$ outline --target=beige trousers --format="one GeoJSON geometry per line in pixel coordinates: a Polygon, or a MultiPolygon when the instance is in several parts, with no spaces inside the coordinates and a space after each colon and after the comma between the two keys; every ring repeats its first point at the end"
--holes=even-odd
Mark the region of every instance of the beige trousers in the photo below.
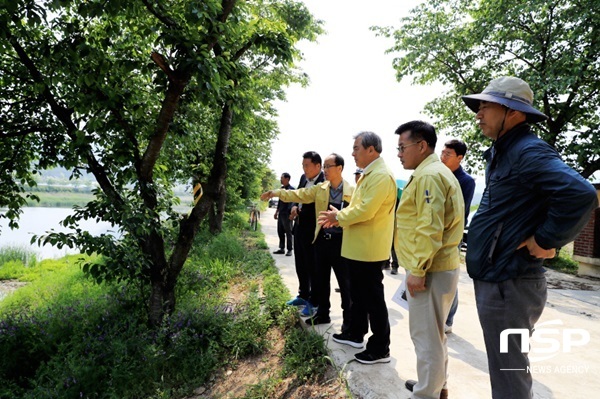
{"type": "Polygon", "coordinates": [[[456,291],[460,270],[459,268],[450,271],[434,272],[426,274],[426,292],[417,292],[413,298],[408,293],[409,315],[409,327],[417,358],[417,373],[418,381],[413,390],[412,399],[439,399],[441,390],[445,387],[448,376],[448,362],[447,339],[444,330],[445,321],[449,313],[456,291]]]}

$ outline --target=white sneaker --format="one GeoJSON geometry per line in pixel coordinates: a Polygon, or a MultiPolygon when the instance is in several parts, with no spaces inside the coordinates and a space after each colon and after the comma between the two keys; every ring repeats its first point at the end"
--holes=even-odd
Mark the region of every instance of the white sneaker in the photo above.
{"type": "Polygon", "coordinates": [[[445,325],[444,328],[444,332],[447,334],[452,333],[452,326],[445,325]]]}

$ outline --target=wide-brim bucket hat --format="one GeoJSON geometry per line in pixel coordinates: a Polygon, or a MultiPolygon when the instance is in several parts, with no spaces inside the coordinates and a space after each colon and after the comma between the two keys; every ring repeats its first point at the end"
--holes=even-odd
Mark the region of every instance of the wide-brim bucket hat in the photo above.
{"type": "Polygon", "coordinates": [[[462,96],[463,101],[473,112],[477,113],[479,109],[480,101],[496,103],[503,105],[511,109],[525,113],[527,117],[527,122],[534,123],[545,121],[549,118],[544,114],[533,107],[533,93],[528,84],[521,79],[514,77],[501,77],[492,80],[482,93],[470,95],[462,96]]]}

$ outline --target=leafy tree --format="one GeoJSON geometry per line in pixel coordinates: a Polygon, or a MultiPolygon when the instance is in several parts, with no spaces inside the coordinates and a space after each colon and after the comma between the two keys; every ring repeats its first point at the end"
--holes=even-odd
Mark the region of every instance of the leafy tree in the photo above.
{"type": "Polygon", "coordinates": [[[279,176],[275,174],[275,172],[271,169],[267,169],[264,173],[261,180],[261,192],[263,192],[274,189],[274,188],[278,188],[281,186],[279,176]]]}
{"type": "Polygon", "coordinates": [[[94,201],[76,210],[61,223],[74,229],[74,233],[50,233],[38,241],[60,246],[79,246],[85,252],[103,254],[103,262],[83,266],[97,280],[123,279],[144,282],[149,288],[149,321],[156,326],[175,306],[175,286],[200,224],[208,214],[212,231],[218,231],[226,207],[228,190],[235,204],[242,201],[244,193],[254,195],[244,184],[260,184],[271,138],[277,133],[271,100],[283,97],[282,87],[293,81],[304,81],[293,65],[300,57],[297,42],[303,39],[314,40],[321,28],[301,2],[285,1],[208,0],[200,2],[181,0],[134,0],[125,2],[114,0],[0,0],[0,207],[5,207],[12,226],[17,226],[20,210],[27,202],[26,187],[35,185],[34,175],[57,165],[69,169],[75,179],[84,171],[93,175],[98,184],[94,201]],[[188,213],[177,213],[173,186],[178,183],[202,183],[203,195],[188,213]],[[106,234],[94,237],[76,226],[82,218],[109,222],[119,229],[119,237],[106,234]]]}
{"type": "Polygon", "coordinates": [[[427,113],[439,119],[439,126],[449,134],[463,136],[475,149],[483,147],[483,138],[473,125],[473,115],[460,100],[461,95],[480,92],[491,79],[504,75],[518,76],[529,83],[536,96],[536,106],[550,117],[549,121],[536,125],[541,137],[560,151],[568,162],[587,178],[600,168],[600,137],[597,133],[600,125],[600,81],[597,77],[600,70],[600,16],[597,11],[600,4],[599,0],[560,0],[554,1],[534,0],[525,2],[514,0],[491,1],[445,0],[428,0],[411,11],[410,15],[402,20],[398,29],[386,27],[374,28],[378,33],[395,39],[395,45],[388,52],[399,53],[394,63],[398,79],[411,76],[416,84],[443,83],[449,90],[426,106],[427,113]]]}

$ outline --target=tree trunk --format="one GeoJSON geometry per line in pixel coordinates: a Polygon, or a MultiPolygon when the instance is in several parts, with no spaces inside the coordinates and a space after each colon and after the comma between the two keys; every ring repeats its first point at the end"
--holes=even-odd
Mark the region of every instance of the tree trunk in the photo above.
{"type": "Polygon", "coordinates": [[[217,216],[216,205],[218,201],[218,196],[217,198],[211,207],[208,215],[209,219],[209,230],[213,235],[218,234],[219,230],[218,232],[217,226],[218,224],[217,220],[217,216]]]}
{"type": "Polygon", "coordinates": [[[223,189],[219,192],[214,205],[211,209],[209,230],[213,234],[217,234],[222,231],[222,227],[224,216],[226,201],[226,191],[223,186],[223,189]]]}
{"type": "Polygon", "coordinates": [[[171,312],[175,305],[174,295],[170,295],[167,286],[168,263],[166,262],[164,243],[163,237],[156,231],[152,231],[144,242],[143,247],[146,253],[150,255],[151,262],[150,277],[152,291],[150,296],[149,307],[149,321],[150,325],[155,327],[160,325],[163,319],[165,313],[171,312]]]}
{"type": "Polygon", "coordinates": [[[220,196],[217,205],[217,225],[219,233],[222,229],[222,225],[224,217],[226,202],[227,198],[227,194],[225,189],[223,189],[223,191],[220,196]]]}
{"type": "Polygon", "coordinates": [[[225,203],[225,180],[227,172],[226,158],[231,132],[233,112],[229,104],[223,105],[218,138],[213,159],[213,164],[208,182],[204,190],[204,194],[189,216],[184,216],[180,222],[180,228],[178,238],[168,264],[168,268],[161,298],[166,304],[164,311],[173,312],[175,304],[175,288],[178,277],[188,256],[200,223],[217,203],[222,202],[217,208],[223,210],[215,214],[217,220],[220,216],[219,231],[221,227],[225,203]]]}
{"type": "Polygon", "coordinates": [[[213,162],[213,169],[211,173],[215,195],[215,224],[210,226],[211,232],[215,234],[221,231],[225,205],[226,196],[225,181],[227,174],[227,160],[226,160],[231,133],[232,126],[233,110],[229,104],[225,103],[222,108],[222,112],[219,131],[219,135],[216,146],[213,162]]]}

